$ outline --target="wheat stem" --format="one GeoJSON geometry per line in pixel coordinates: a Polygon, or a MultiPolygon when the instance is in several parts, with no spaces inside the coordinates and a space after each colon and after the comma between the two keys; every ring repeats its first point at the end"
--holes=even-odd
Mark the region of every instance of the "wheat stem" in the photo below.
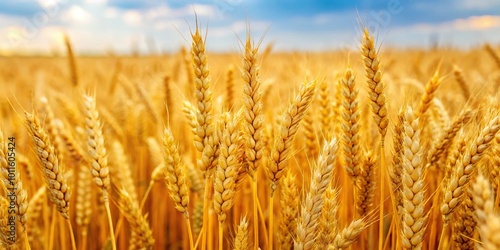
{"type": "Polygon", "coordinates": [[[193,239],[193,235],[191,227],[190,219],[188,218],[186,218],[186,224],[188,233],[189,243],[190,249],[192,250],[196,249],[194,247],[193,239]]]}
{"type": "Polygon", "coordinates": [[[104,204],[106,210],[108,221],[109,228],[110,232],[110,238],[112,246],[112,249],[114,250],[118,249],[116,247],[116,242],[114,233],[114,229],[113,225],[112,218],[109,201],[109,198],[106,190],[103,190],[103,194],[104,204]]]}
{"type": "Polygon", "coordinates": [[[53,246],[55,234],[55,225],[57,220],[56,217],[56,210],[54,206],[52,206],[52,212],[50,226],[49,241],[49,245],[48,243],[49,248],[47,249],[53,249],[53,246]]]}
{"type": "Polygon", "coordinates": [[[274,249],[273,246],[273,237],[274,229],[273,231],[274,223],[274,196],[270,196],[269,203],[269,225],[268,232],[269,236],[268,237],[269,241],[268,245],[268,249],[274,249]]]}
{"type": "Polygon", "coordinates": [[[74,235],[70,219],[66,220],[70,235],[71,243],[72,245],[72,249],[75,250],[77,249],[76,246],[75,238],[74,235]]]}
{"type": "Polygon", "coordinates": [[[253,206],[253,213],[254,233],[254,249],[257,250],[258,250],[259,246],[259,233],[258,214],[258,207],[257,209],[258,202],[257,178],[256,178],[252,180],[252,186],[253,206]]]}
{"type": "Polygon", "coordinates": [[[223,224],[219,222],[218,231],[218,237],[219,243],[218,247],[219,250],[223,250],[223,224]]]}

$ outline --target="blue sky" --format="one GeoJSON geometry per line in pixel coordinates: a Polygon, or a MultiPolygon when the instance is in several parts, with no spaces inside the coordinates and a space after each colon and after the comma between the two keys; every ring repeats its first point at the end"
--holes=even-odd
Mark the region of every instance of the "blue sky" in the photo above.
{"type": "Polygon", "coordinates": [[[162,0],[5,0],[0,2],[0,52],[12,50],[47,51],[61,48],[61,33],[68,33],[71,37],[77,52],[104,52],[111,49],[118,52],[128,52],[133,45],[145,53],[150,50],[175,51],[181,46],[189,46],[189,27],[194,28],[194,11],[198,15],[200,23],[204,29],[208,28],[207,48],[211,50],[222,51],[239,51],[238,37],[244,38],[248,20],[253,38],[258,39],[265,33],[264,44],[273,42],[277,50],[319,50],[343,48],[354,48],[359,37],[362,22],[375,31],[386,46],[411,47],[428,47],[433,36],[442,45],[466,48],[479,45],[485,42],[500,43],[500,1],[496,0],[355,0],[351,1],[331,0],[327,1],[285,0],[203,0],[196,1],[162,0]],[[154,41],[154,46],[148,46],[148,41],[154,41]]]}

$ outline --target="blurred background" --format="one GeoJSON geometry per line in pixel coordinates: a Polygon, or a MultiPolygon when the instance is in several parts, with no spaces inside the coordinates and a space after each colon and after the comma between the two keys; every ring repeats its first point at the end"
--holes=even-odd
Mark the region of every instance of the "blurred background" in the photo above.
{"type": "Polygon", "coordinates": [[[138,53],[143,54],[172,53],[184,46],[189,46],[189,29],[194,27],[195,12],[204,30],[208,29],[207,49],[212,51],[225,52],[239,51],[239,38],[245,37],[248,21],[253,37],[259,38],[265,34],[263,44],[273,43],[275,51],[305,50],[312,51],[330,50],[356,46],[362,23],[377,33],[380,41],[387,47],[449,47],[466,49],[478,46],[486,42],[495,44],[500,41],[500,0],[365,0],[343,1],[338,0],[318,1],[294,0],[201,0],[197,1],[159,0],[1,0],[0,5],[0,55],[19,54],[55,54],[64,52],[62,34],[67,33],[71,38],[74,49],[78,54],[103,54],[111,52],[118,54],[138,53]]]}

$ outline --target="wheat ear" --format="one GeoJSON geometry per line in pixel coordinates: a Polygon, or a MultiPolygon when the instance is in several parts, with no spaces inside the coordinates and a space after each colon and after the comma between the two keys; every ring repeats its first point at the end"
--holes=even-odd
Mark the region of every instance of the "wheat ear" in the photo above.
{"type": "Polygon", "coordinates": [[[375,169],[376,159],[374,156],[372,151],[367,151],[364,156],[362,167],[360,170],[360,174],[356,180],[356,186],[357,190],[355,199],[356,203],[356,208],[358,213],[360,217],[364,217],[366,215],[373,204],[374,194],[375,189],[376,185],[376,180],[375,169]]]}
{"type": "Polygon", "coordinates": [[[452,237],[455,243],[456,249],[474,249],[474,239],[475,229],[477,225],[476,220],[474,216],[474,205],[472,195],[470,191],[470,182],[467,186],[467,191],[464,195],[463,202],[459,207],[457,211],[457,216],[453,223],[453,233],[452,237]]]}
{"type": "Polygon", "coordinates": [[[234,239],[233,245],[234,245],[233,249],[236,250],[245,250],[250,249],[250,242],[248,228],[248,220],[244,216],[240,221],[236,231],[236,235],[234,239]]]}
{"type": "Polygon", "coordinates": [[[394,195],[395,207],[397,209],[402,206],[402,195],[401,188],[402,190],[401,178],[403,170],[403,156],[404,150],[403,152],[404,134],[404,110],[401,110],[397,117],[397,122],[395,123],[393,141],[393,159],[392,170],[390,173],[390,178],[392,183],[392,187],[395,191],[393,195],[394,195]]]}
{"type": "Polygon", "coordinates": [[[349,67],[345,72],[344,76],[341,80],[342,102],[342,122],[341,126],[343,131],[342,142],[342,146],[344,157],[344,168],[353,181],[354,183],[360,172],[359,168],[360,160],[360,149],[359,132],[360,126],[359,121],[360,113],[358,109],[358,91],[356,88],[355,77],[351,69],[349,67]]]}
{"type": "Polygon", "coordinates": [[[380,69],[380,62],[378,56],[378,52],[375,47],[374,38],[370,34],[366,27],[364,30],[361,48],[361,53],[363,57],[368,85],[370,91],[369,95],[371,102],[371,106],[375,122],[377,125],[383,141],[387,131],[387,127],[389,122],[387,117],[388,111],[387,103],[384,91],[385,89],[384,83],[382,80],[382,73],[380,69]]]}
{"type": "Polygon", "coordinates": [[[16,248],[14,246],[15,240],[7,236],[11,233],[9,233],[9,216],[10,218],[8,211],[9,203],[6,198],[2,197],[0,199],[0,244],[3,248],[8,250],[16,248]]]}
{"type": "Polygon", "coordinates": [[[71,42],[68,35],[64,35],[64,42],[66,47],[67,53],[68,62],[70,73],[70,78],[72,83],[74,87],[78,86],[79,82],[78,74],[78,70],[74,53],[71,42]]]}
{"type": "Polygon", "coordinates": [[[470,177],[474,173],[477,164],[482,157],[484,151],[490,147],[491,142],[500,128],[499,117],[495,116],[481,132],[479,135],[467,149],[464,155],[453,170],[453,172],[447,185],[445,191],[443,198],[443,202],[440,208],[441,213],[444,216],[445,222],[449,221],[451,215],[460,203],[463,197],[463,190],[469,181],[470,177]]]}
{"type": "Polygon", "coordinates": [[[132,200],[138,201],[138,197],[133,177],[132,176],[131,169],[129,163],[122,145],[119,141],[115,140],[112,144],[111,150],[112,154],[110,156],[114,166],[110,169],[114,178],[115,176],[117,181],[115,185],[121,188],[123,187],[128,193],[132,200]]]}
{"type": "MultiPolygon", "coordinates": [[[[251,40],[250,36],[246,37],[245,50],[242,59],[242,68],[241,72],[244,84],[243,85],[243,126],[245,133],[245,156],[248,167],[248,171],[253,180],[252,184],[253,200],[253,215],[255,224],[257,216],[257,181],[256,174],[258,169],[261,164],[264,151],[263,135],[264,131],[263,126],[264,118],[262,110],[263,103],[262,100],[261,81],[259,78],[258,49],[251,40]]],[[[258,249],[258,225],[254,227],[254,248],[258,249]]]]}
{"type": "Polygon", "coordinates": [[[299,210],[299,200],[296,196],[299,191],[296,182],[296,177],[291,171],[287,171],[287,172],[283,178],[281,189],[281,197],[280,201],[281,213],[280,219],[278,225],[279,230],[277,230],[277,244],[283,249],[291,249],[293,245],[293,237],[296,231],[296,219],[298,218],[299,210]]]}
{"type": "Polygon", "coordinates": [[[358,239],[362,231],[368,227],[367,223],[362,219],[357,219],[359,220],[352,221],[349,226],[345,228],[337,234],[333,243],[329,245],[329,250],[339,250],[348,248],[351,245],[358,239]]]}
{"type": "MultiPolygon", "coordinates": [[[[9,208],[9,216],[13,216],[12,213],[14,213],[20,227],[15,229],[21,234],[24,234],[26,229],[28,203],[27,198],[28,194],[25,188],[23,188],[20,172],[17,168],[15,161],[7,161],[13,154],[15,159],[16,150],[5,146],[8,145],[4,140],[2,131],[0,131],[0,170],[4,189],[10,201],[9,208]]],[[[20,236],[16,241],[21,240],[20,236]]]]}
{"type": "MultiPolygon", "coordinates": [[[[378,128],[380,136],[380,152],[381,158],[380,162],[382,166],[385,165],[385,150],[384,152],[385,138],[389,122],[388,117],[388,106],[385,94],[385,84],[382,80],[382,72],[380,68],[380,61],[377,49],[375,47],[374,39],[370,34],[367,28],[364,28],[363,36],[361,44],[361,53],[363,58],[369,91],[369,97],[371,101],[371,108],[374,120],[378,128]]],[[[379,245],[378,249],[381,250],[383,246],[384,239],[383,226],[384,208],[385,176],[384,167],[381,167],[379,176],[380,180],[380,189],[379,202],[380,206],[379,211],[379,235],[378,239],[379,245]]]]}
{"type": "Polygon", "coordinates": [[[92,213],[92,192],[91,187],[92,177],[90,172],[84,166],[80,166],[78,172],[77,189],[76,206],[75,204],[76,212],[76,221],[77,225],[81,228],[81,236],[82,238],[81,249],[86,249],[87,240],[88,232],[88,226],[89,226],[92,213]]]}
{"type": "Polygon", "coordinates": [[[163,142],[164,162],[165,166],[164,171],[166,184],[171,198],[174,202],[174,205],[177,210],[182,213],[189,219],[188,207],[189,203],[189,188],[187,184],[187,177],[186,168],[183,164],[172,134],[170,129],[166,128],[164,131],[163,142]]]}
{"type": "Polygon", "coordinates": [[[64,174],[64,169],[59,164],[58,155],[53,145],[49,139],[47,132],[41,128],[39,120],[33,115],[25,111],[26,122],[33,140],[35,143],[36,152],[39,160],[42,166],[42,171],[44,174],[46,184],[50,192],[49,198],[56,206],[57,211],[65,218],[70,232],[71,241],[72,245],[72,249],[77,250],[70,219],[69,221],[69,204],[71,196],[70,188],[67,184],[66,176],[64,174]]]}
{"type": "Polygon", "coordinates": [[[473,199],[477,221],[481,225],[486,223],[489,215],[493,214],[494,208],[494,194],[491,187],[490,182],[481,174],[479,174],[476,179],[472,186],[471,192],[473,199]]]}
{"type": "Polygon", "coordinates": [[[300,216],[297,225],[297,238],[294,244],[294,249],[298,250],[307,249],[312,249],[314,245],[316,234],[317,236],[317,229],[323,205],[323,194],[330,183],[336,158],[336,152],[338,147],[337,142],[334,138],[329,143],[325,143],[324,147],[321,154],[318,159],[318,162],[311,175],[312,178],[309,191],[302,205],[300,216]]]}
{"type": "Polygon", "coordinates": [[[231,118],[231,116],[228,112],[223,115],[225,126],[222,134],[219,159],[214,178],[214,194],[213,199],[215,212],[218,216],[219,226],[219,249],[222,249],[223,244],[222,240],[223,228],[223,224],[229,211],[232,207],[234,203],[234,199],[236,191],[239,170],[238,168],[242,166],[239,161],[240,156],[237,154],[242,152],[238,150],[238,145],[241,135],[239,130],[240,118],[236,115],[231,118]]]}
{"type": "MultiPolygon", "coordinates": [[[[197,22],[195,33],[191,33],[192,42],[191,49],[193,68],[195,78],[193,82],[195,86],[195,94],[197,105],[197,125],[194,136],[195,148],[202,153],[202,158],[198,160],[198,166],[204,173],[214,167],[216,160],[216,153],[218,142],[209,143],[215,128],[212,122],[213,117],[212,104],[212,91],[210,86],[209,69],[207,62],[207,57],[205,51],[205,42],[202,37],[197,22]]],[[[205,211],[203,216],[204,220],[203,224],[208,226],[208,215],[210,195],[212,186],[212,179],[208,177],[212,174],[208,172],[205,185],[204,204],[205,211]]],[[[207,236],[209,229],[205,226],[202,240],[201,249],[206,250],[207,236]]]]}
{"type": "Polygon", "coordinates": [[[120,210],[130,224],[130,227],[132,231],[130,241],[129,239],[130,244],[129,248],[130,250],[139,249],[144,249],[149,250],[153,249],[154,243],[153,235],[151,229],[147,220],[147,215],[143,216],[140,211],[139,206],[136,201],[132,200],[130,196],[125,189],[119,190],[118,206],[120,210]]]}
{"type": "Polygon", "coordinates": [[[498,68],[499,67],[500,69],[500,57],[498,53],[492,48],[490,44],[486,44],[485,47],[485,49],[491,57],[495,62],[498,68]]]}
{"type": "Polygon", "coordinates": [[[60,162],[63,162],[63,154],[64,150],[62,141],[61,140],[59,127],[58,125],[61,121],[55,118],[55,115],[46,97],[42,96],[40,99],[41,104],[40,111],[44,116],[44,120],[46,130],[50,139],[53,144],[58,155],[57,156],[60,162]]]}
{"type": "Polygon", "coordinates": [[[316,245],[318,249],[325,249],[329,244],[334,242],[338,229],[338,221],[337,214],[340,207],[339,198],[339,191],[329,184],[323,196],[323,206],[320,219],[319,218],[318,236],[316,245]]]}
{"type": "Polygon", "coordinates": [[[469,88],[464,78],[461,68],[456,65],[453,65],[453,72],[455,79],[458,84],[465,99],[465,100],[469,100],[470,96],[471,96],[469,88]]]}
{"type": "Polygon", "coordinates": [[[438,161],[449,147],[460,129],[467,123],[469,122],[473,114],[472,110],[467,110],[462,112],[459,116],[455,118],[452,124],[447,128],[445,130],[441,137],[437,140],[437,144],[431,148],[427,162],[426,168],[438,163],[438,161]]]}
{"type": "Polygon", "coordinates": [[[423,163],[423,149],[421,143],[421,139],[422,125],[419,123],[420,117],[416,117],[410,106],[405,112],[403,139],[403,161],[402,186],[401,193],[403,206],[401,210],[402,226],[401,238],[402,246],[406,249],[420,249],[423,243],[423,239],[428,217],[425,211],[425,190],[424,186],[425,182],[425,175],[423,163]]]}
{"type": "Polygon", "coordinates": [[[235,100],[234,91],[235,84],[234,73],[234,66],[231,64],[228,68],[226,72],[226,77],[225,81],[226,85],[226,106],[227,110],[231,110],[233,108],[234,104],[234,98],[235,100]]]}
{"type": "Polygon", "coordinates": [[[169,194],[174,203],[175,208],[185,216],[186,222],[187,224],[190,248],[193,249],[193,239],[192,235],[188,209],[189,201],[189,187],[187,181],[187,167],[182,163],[178,148],[174,141],[173,135],[170,129],[166,128],[164,131],[163,142],[163,146],[165,170],[165,178],[168,191],[169,189],[169,194]]]}
{"type": "Polygon", "coordinates": [[[205,42],[200,33],[198,25],[197,24],[195,32],[191,34],[192,40],[191,52],[192,56],[193,67],[195,78],[193,83],[195,84],[195,94],[197,102],[197,118],[198,124],[195,136],[195,147],[199,152],[203,152],[206,143],[205,140],[212,135],[213,130],[212,125],[212,92],[210,88],[209,68],[207,62],[207,57],[205,53],[205,42]]]}
{"type": "Polygon", "coordinates": [[[479,226],[479,233],[481,237],[482,245],[482,249],[500,249],[500,240],[498,236],[500,233],[500,216],[494,212],[494,195],[491,188],[489,181],[481,174],[479,174],[476,180],[472,185],[472,193],[477,221],[479,226]]]}
{"type": "Polygon", "coordinates": [[[89,157],[90,168],[94,183],[102,190],[102,196],[107,213],[111,240],[113,250],[116,250],[116,245],[113,225],[109,202],[108,188],[110,184],[109,169],[107,159],[106,151],[100,118],[97,110],[95,97],[84,94],[83,97],[83,111],[85,119],[85,124],[89,157]]]}
{"type": "Polygon", "coordinates": [[[419,107],[416,114],[417,117],[423,117],[423,116],[426,112],[430,106],[434,97],[434,94],[437,89],[442,81],[440,77],[439,69],[437,69],[432,77],[425,87],[425,91],[420,101],[419,107]]]}
{"type": "Polygon", "coordinates": [[[109,171],[106,152],[102,130],[101,122],[99,118],[99,114],[96,108],[96,102],[94,97],[89,95],[83,95],[85,121],[85,125],[87,137],[88,152],[91,159],[89,159],[94,183],[103,190],[104,196],[107,196],[107,190],[110,184],[109,171]]]}
{"type": "Polygon", "coordinates": [[[283,175],[288,162],[289,157],[291,156],[292,144],[293,140],[301,122],[313,98],[314,92],[315,92],[316,82],[312,81],[313,82],[304,83],[300,88],[299,93],[293,100],[291,104],[282,116],[280,125],[279,125],[277,137],[271,152],[271,162],[268,166],[269,169],[268,176],[271,182],[271,197],[276,188],[280,179],[283,175]]]}
{"type": "Polygon", "coordinates": [[[26,121],[35,145],[35,151],[42,167],[42,171],[44,174],[46,184],[50,193],[49,198],[56,206],[57,211],[65,218],[69,220],[69,204],[71,196],[71,193],[64,174],[63,170],[59,164],[59,161],[54,147],[49,139],[47,132],[40,126],[40,123],[37,117],[25,111],[26,121]]]}
{"type": "Polygon", "coordinates": [[[292,102],[281,118],[276,138],[270,154],[271,162],[268,166],[268,177],[271,182],[271,188],[269,204],[270,213],[269,222],[269,247],[272,248],[274,243],[273,242],[274,214],[274,192],[281,178],[285,172],[286,167],[288,164],[288,160],[291,154],[293,140],[298,130],[301,121],[305,115],[308,108],[313,99],[314,93],[315,93],[316,81],[311,81],[300,86],[299,93],[292,102]]]}
{"type": "Polygon", "coordinates": [[[42,248],[43,236],[43,232],[37,223],[39,219],[42,214],[43,209],[46,202],[46,187],[42,185],[31,198],[29,202],[27,214],[28,219],[27,223],[28,227],[27,233],[29,242],[32,249],[37,248],[42,248]]]}
{"type": "Polygon", "coordinates": [[[163,82],[165,103],[166,108],[161,110],[163,110],[164,118],[165,118],[164,122],[166,123],[170,121],[169,117],[175,117],[175,112],[176,112],[173,93],[172,88],[172,81],[171,79],[168,75],[163,78],[163,82]]]}

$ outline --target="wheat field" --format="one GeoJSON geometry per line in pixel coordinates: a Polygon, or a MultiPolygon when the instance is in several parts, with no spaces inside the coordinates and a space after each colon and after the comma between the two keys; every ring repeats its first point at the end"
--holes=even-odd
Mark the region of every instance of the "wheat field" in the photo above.
{"type": "Polygon", "coordinates": [[[500,249],[500,132],[500,46],[487,45],[467,50],[448,48],[420,49],[397,49],[385,46],[369,30],[361,29],[358,42],[349,49],[325,52],[274,52],[271,46],[260,46],[259,37],[243,37],[239,43],[240,51],[224,54],[205,51],[205,42],[210,43],[210,30],[207,35],[197,26],[191,33],[191,44],[172,54],[152,56],[81,56],[72,52],[71,38],[66,37],[66,56],[0,58],[1,110],[0,158],[3,188],[0,200],[0,228],[2,249],[500,249]]]}

